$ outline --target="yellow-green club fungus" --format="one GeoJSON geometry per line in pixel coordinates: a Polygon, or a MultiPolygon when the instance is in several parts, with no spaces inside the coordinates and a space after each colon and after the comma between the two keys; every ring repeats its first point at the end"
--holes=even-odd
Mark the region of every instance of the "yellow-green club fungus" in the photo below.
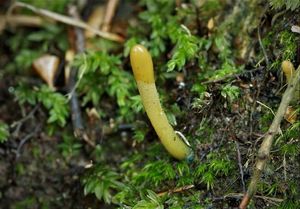
{"type": "Polygon", "coordinates": [[[144,108],[151,122],[151,123],[164,146],[171,155],[177,159],[181,160],[183,159],[192,160],[193,156],[192,149],[180,138],[178,136],[168,121],[166,115],[163,110],[160,103],[158,94],[155,83],[154,76],[153,65],[151,55],[145,47],[141,45],[135,45],[130,52],[130,60],[134,75],[144,108]]]}

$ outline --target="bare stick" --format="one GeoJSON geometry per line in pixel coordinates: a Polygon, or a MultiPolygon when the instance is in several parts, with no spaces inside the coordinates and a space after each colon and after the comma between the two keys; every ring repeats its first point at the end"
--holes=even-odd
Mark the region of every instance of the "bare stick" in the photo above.
{"type": "Polygon", "coordinates": [[[256,163],[254,167],[253,175],[247,191],[242,200],[239,207],[241,209],[246,209],[251,199],[256,193],[257,183],[259,182],[261,174],[266,164],[269,157],[272,143],[275,136],[278,132],[280,127],[280,124],[283,118],[289,104],[292,98],[298,82],[300,82],[300,66],[299,66],[292,80],[289,84],[286,90],[283,95],[282,99],[276,114],[270,127],[268,131],[265,135],[264,139],[258,152],[256,163]]]}
{"type": "MultiPolygon", "coordinates": [[[[284,201],[283,199],[271,197],[256,195],[255,195],[252,197],[259,199],[261,199],[270,203],[276,205],[279,203],[284,201]]],[[[223,196],[214,198],[212,199],[215,201],[228,199],[226,198],[233,198],[238,199],[242,198],[244,194],[242,193],[230,193],[223,196]]]]}
{"type": "Polygon", "coordinates": [[[270,61],[269,63],[269,58],[268,57],[265,49],[261,39],[260,27],[259,25],[257,32],[259,44],[261,48],[267,65],[268,68],[270,64],[269,65],[270,61]]]}
{"type": "Polygon", "coordinates": [[[163,196],[167,194],[177,193],[185,191],[191,189],[195,187],[195,185],[187,185],[185,186],[173,189],[171,189],[167,191],[161,192],[156,195],[160,196],[163,196]]]}
{"type": "MultiPolygon", "coordinates": [[[[78,70],[76,67],[72,67],[69,78],[68,83],[68,88],[70,92],[69,94],[70,98],[70,103],[71,107],[72,115],[71,115],[74,132],[75,137],[81,138],[82,139],[87,142],[90,146],[95,147],[95,146],[94,142],[90,141],[88,136],[84,130],[84,127],[81,112],[80,105],[77,94],[76,89],[76,81],[78,70]]],[[[74,27],[75,35],[75,49],[76,53],[83,53],[85,49],[85,39],[84,34],[82,29],[77,27],[74,27]]],[[[79,14],[77,10],[77,7],[73,6],[69,8],[69,14],[76,19],[79,19],[79,14]]]]}
{"type": "Polygon", "coordinates": [[[87,30],[88,30],[106,39],[118,42],[123,42],[124,40],[122,37],[116,34],[101,31],[90,26],[84,22],[80,20],[72,18],[56,13],[43,9],[38,8],[33,6],[32,5],[21,2],[17,2],[12,5],[7,15],[9,16],[12,9],[16,7],[19,7],[26,8],[40,15],[66,24],[81,28],[87,30]]]}
{"type": "Polygon", "coordinates": [[[244,179],[244,175],[242,163],[240,150],[239,145],[237,141],[235,141],[237,152],[238,164],[240,172],[241,179],[243,191],[244,193],[246,190],[244,179]]]}
{"type": "Polygon", "coordinates": [[[7,24],[15,26],[16,25],[23,25],[31,27],[35,27],[40,26],[43,24],[43,19],[41,17],[37,16],[23,15],[19,15],[9,16],[7,17],[3,15],[0,15],[0,19],[4,19],[5,20],[7,24]]]}
{"type": "Polygon", "coordinates": [[[19,158],[20,156],[21,149],[26,142],[34,136],[36,135],[39,130],[41,126],[39,125],[37,125],[33,132],[31,132],[22,139],[17,148],[16,153],[16,158],[19,158]]]}
{"type": "MultiPolygon", "coordinates": [[[[69,77],[68,83],[68,87],[69,91],[71,108],[72,115],[71,115],[74,132],[75,137],[79,137],[81,138],[84,128],[82,120],[81,112],[77,94],[75,89],[77,73],[77,68],[73,67],[72,68],[69,77]]],[[[83,53],[85,48],[84,43],[85,42],[83,32],[81,28],[75,27],[74,26],[75,36],[75,49],[76,53],[83,53]]],[[[78,12],[76,7],[71,7],[69,10],[69,14],[76,19],[80,19],[79,18],[78,12]]]]}

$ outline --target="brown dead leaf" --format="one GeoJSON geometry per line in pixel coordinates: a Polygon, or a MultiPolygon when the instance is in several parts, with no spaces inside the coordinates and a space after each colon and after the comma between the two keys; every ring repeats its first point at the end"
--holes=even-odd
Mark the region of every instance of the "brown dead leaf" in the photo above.
{"type": "Polygon", "coordinates": [[[49,87],[54,89],[54,82],[55,76],[57,72],[59,64],[59,58],[56,56],[48,54],[46,54],[37,59],[33,62],[33,66],[38,75],[47,83],[49,87]]]}
{"type": "Polygon", "coordinates": [[[287,110],[284,116],[285,120],[292,124],[296,122],[295,121],[297,120],[297,115],[296,111],[292,106],[288,106],[287,110]]]}

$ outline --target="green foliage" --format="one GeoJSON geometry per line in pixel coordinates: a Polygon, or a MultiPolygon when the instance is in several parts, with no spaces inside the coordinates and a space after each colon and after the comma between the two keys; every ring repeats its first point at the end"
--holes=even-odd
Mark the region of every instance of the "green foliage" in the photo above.
{"type": "Polygon", "coordinates": [[[233,168],[231,161],[227,159],[217,158],[212,155],[208,156],[213,159],[207,163],[203,163],[197,167],[195,171],[195,175],[196,177],[201,179],[200,181],[206,184],[207,188],[208,189],[209,189],[213,188],[217,179],[216,178],[224,175],[225,176],[229,175],[230,172],[233,168]]]}
{"type": "Polygon", "coordinates": [[[68,134],[64,134],[63,137],[63,142],[59,144],[59,147],[61,151],[63,156],[68,160],[69,159],[73,156],[78,155],[82,146],[80,143],[76,142],[76,140],[71,136],[66,135],[68,134]]]}
{"type": "Polygon", "coordinates": [[[27,49],[22,49],[16,57],[15,59],[15,63],[20,70],[21,68],[24,72],[25,69],[30,67],[35,59],[37,59],[41,54],[41,52],[39,51],[27,49]]]}
{"type": "Polygon", "coordinates": [[[164,209],[163,203],[162,205],[160,198],[152,191],[151,190],[147,190],[147,194],[145,199],[140,200],[136,205],[134,205],[132,209],[164,209]]]}
{"type": "MultiPolygon", "coordinates": [[[[166,41],[170,40],[175,46],[172,52],[172,56],[167,65],[167,71],[172,71],[177,68],[178,70],[182,70],[186,63],[196,57],[197,51],[199,50],[198,43],[199,41],[196,36],[192,35],[188,28],[178,22],[183,18],[178,19],[178,16],[174,15],[174,1],[164,1],[152,0],[150,1],[142,1],[142,5],[143,4],[147,6],[147,10],[141,13],[140,14],[140,19],[144,21],[151,26],[150,43],[146,43],[146,46],[149,47],[152,56],[157,57],[166,51],[166,41]]],[[[128,45],[137,41],[135,39],[131,39],[128,45]]],[[[125,52],[129,51],[127,48],[125,52]]]]}
{"type": "Polygon", "coordinates": [[[159,161],[147,163],[143,169],[135,176],[134,177],[134,181],[136,184],[141,183],[145,184],[150,186],[151,185],[155,187],[166,181],[172,180],[176,177],[176,173],[171,164],[163,160],[159,160],[159,161]]]}
{"type": "Polygon", "coordinates": [[[221,95],[231,103],[238,98],[240,93],[240,89],[236,86],[233,86],[229,84],[227,84],[222,88],[221,95]]]}
{"type": "Polygon", "coordinates": [[[295,10],[300,7],[300,4],[299,0],[269,0],[269,4],[275,9],[283,9],[284,7],[288,10],[295,10]]]}
{"type": "Polygon", "coordinates": [[[14,202],[14,206],[13,208],[17,209],[21,209],[32,208],[37,205],[37,201],[36,198],[31,196],[32,197],[28,197],[23,200],[19,201],[15,203],[14,202]]]}
{"type": "Polygon", "coordinates": [[[274,115],[269,111],[265,112],[261,117],[259,122],[260,126],[260,129],[264,132],[266,132],[267,131],[269,127],[272,122],[274,115]]]}
{"type": "MultiPolygon", "coordinates": [[[[283,48],[282,51],[283,52],[282,57],[283,60],[293,60],[296,54],[297,48],[297,42],[296,35],[290,31],[286,30],[279,34],[280,42],[283,48]]],[[[299,4],[300,6],[300,3],[299,4]]]]}
{"type": "Polygon", "coordinates": [[[39,88],[30,89],[30,88],[24,85],[20,85],[20,86],[16,88],[15,93],[16,98],[22,106],[25,102],[27,102],[32,105],[36,105],[40,102],[49,112],[49,117],[47,121],[48,123],[53,124],[57,124],[63,128],[66,124],[66,120],[69,115],[69,109],[68,102],[66,97],[59,93],[54,91],[47,86],[43,85],[39,88]]]}
{"type": "Polygon", "coordinates": [[[129,121],[133,119],[131,112],[136,100],[133,96],[136,89],[134,80],[132,74],[122,69],[121,62],[121,58],[118,56],[110,55],[105,52],[91,52],[91,51],[86,54],[83,54],[76,58],[75,64],[80,70],[79,74],[78,87],[78,91],[83,94],[83,105],[84,105],[90,102],[95,106],[98,106],[105,95],[108,95],[112,98],[116,100],[118,106],[119,116],[129,121]]]}
{"type": "Polygon", "coordinates": [[[293,159],[295,159],[299,154],[300,144],[299,140],[297,140],[300,136],[299,130],[300,126],[300,122],[298,121],[292,125],[280,136],[276,139],[275,146],[279,148],[280,150],[280,154],[284,155],[282,156],[290,157],[293,159]]]}
{"type": "Polygon", "coordinates": [[[7,141],[10,134],[9,131],[9,126],[5,123],[0,121],[0,143],[3,143],[7,141]]]}
{"type": "Polygon", "coordinates": [[[134,132],[133,138],[138,142],[140,142],[144,141],[146,135],[149,130],[148,129],[148,128],[145,123],[141,123],[143,124],[139,124],[135,127],[134,132]]]}
{"type": "Polygon", "coordinates": [[[65,32],[65,28],[63,27],[58,26],[58,25],[47,24],[44,26],[38,31],[33,32],[28,35],[27,40],[31,42],[31,44],[36,45],[38,42],[40,49],[41,49],[45,52],[50,49],[53,45],[55,43],[58,47],[59,50],[66,51],[68,48],[68,44],[67,37],[65,32]]]}
{"type": "Polygon", "coordinates": [[[152,56],[157,57],[166,50],[166,43],[165,41],[168,37],[166,23],[172,20],[172,15],[171,15],[174,11],[175,7],[174,6],[175,1],[170,1],[162,0],[164,1],[154,0],[141,0],[141,4],[146,6],[148,8],[145,11],[140,13],[139,16],[146,24],[150,25],[150,42],[145,44],[147,48],[148,46],[152,55],[152,56]]]}
{"type": "Polygon", "coordinates": [[[188,60],[194,59],[196,55],[198,50],[199,50],[198,43],[199,42],[196,36],[191,35],[191,32],[184,26],[179,27],[179,25],[175,24],[169,24],[168,31],[171,41],[176,44],[174,50],[171,60],[169,60],[167,64],[168,70],[168,71],[172,71],[176,68],[180,70],[184,67],[188,60]]]}
{"type": "Polygon", "coordinates": [[[19,33],[11,37],[8,41],[8,47],[15,53],[14,62],[9,64],[6,68],[11,68],[20,73],[24,74],[31,66],[34,60],[46,53],[50,53],[48,52],[53,50],[53,45],[57,46],[61,50],[66,51],[68,47],[67,37],[65,32],[65,28],[60,25],[45,24],[42,28],[36,31],[27,33],[21,30],[19,33]],[[26,40],[24,37],[26,33],[26,40]]]}
{"type": "Polygon", "coordinates": [[[113,191],[123,190],[121,189],[125,186],[119,181],[120,176],[119,174],[113,171],[109,168],[100,165],[96,165],[89,169],[85,176],[82,180],[82,182],[84,186],[84,193],[85,195],[90,194],[95,194],[95,195],[99,200],[103,200],[107,203],[111,203],[113,195],[113,191]]]}
{"type": "MultiPolygon", "coordinates": [[[[79,69],[76,87],[83,114],[87,108],[94,107],[100,114],[99,126],[106,125],[111,118],[117,124],[129,123],[134,132],[126,131],[127,136],[121,140],[117,131],[108,136],[103,132],[103,144],[97,144],[91,151],[89,156],[96,164],[87,171],[82,179],[85,194],[121,208],[213,208],[212,200],[207,195],[219,196],[231,192],[236,192],[240,189],[239,172],[233,159],[236,153],[231,143],[227,141],[227,133],[222,133],[226,139],[221,141],[213,141],[220,136],[216,129],[228,130],[220,124],[214,124],[222,121],[214,116],[225,111],[221,105],[216,108],[209,105],[222,96],[229,103],[236,102],[242,92],[240,88],[232,82],[234,74],[241,72],[245,68],[237,63],[248,63],[247,60],[240,60],[239,52],[235,47],[239,41],[245,39],[242,29],[246,24],[244,33],[251,34],[251,39],[256,37],[244,18],[239,19],[244,13],[219,0],[185,1],[177,7],[175,0],[142,0],[138,2],[144,11],[139,14],[139,20],[133,22],[134,27],[130,28],[126,37],[130,37],[123,46],[97,37],[91,41],[93,45],[99,47],[100,51],[88,51],[77,56],[73,65],[79,69]],[[128,57],[131,47],[138,43],[145,45],[154,57],[155,74],[162,102],[166,107],[168,120],[189,135],[196,152],[196,157],[202,156],[202,148],[211,148],[216,144],[222,146],[203,154],[207,157],[189,164],[184,161],[176,161],[170,157],[159,142],[154,132],[149,132],[149,121],[139,122],[146,118],[130,67],[128,57]],[[159,197],[156,193],[190,185],[202,185],[206,186],[207,190],[196,188],[159,197]],[[182,71],[182,76],[186,85],[181,89],[175,89],[176,82],[174,81],[178,71],[182,71]],[[210,18],[214,19],[215,27],[208,31],[205,25],[210,18]],[[178,97],[182,97],[185,102],[171,105],[178,97]],[[226,12],[219,13],[223,6],[226,12]],[[206,85],[205,81],[215,81],[206,85]],[[191,116],[199,112],[199,116],[191,116]],[[222,147],[225,140],[226,147],[222,147]]],[[[14,66],[19,74],[31,66],[33,60],[42,54],[54,52],[62,54],[66,51],[68,45],[64,26],[49,24],[30,33],[23,29],[8,40],[9,50],[14,53],[14,66]]],[[[20,104],[41,105],[49,112],[48,124],[65,126],[69,113],[67,97],[44,86],[30,87],[21,84],[16,88],[15,97],[20,104]]],[[[273,53],[278,60],[271,65],[280,64],[281,59],[295,60],[298,36],[287,30],[277,29],[262,41],[268,53],[274,45],[280,45],[281,49],[273,53]],[[272,43],[276,39],[276,44],[272,43]]],[[[299,123],[295,123],[277,138],[275,154],[289,163],[299,157],[299,123]]],[[[82,151],[80,143],[67,132],[62,132],[63,139],[58,148],[67,161],[82,151]]],[[[282,185],[282,178],[275,177],[260,186],[262,195],[288,195],[282,185]]],[[[36,6],[55,11],[62,12],[68,1],[54,2],[26,0],[36,6]]],[[[259,131],[263,131],[269,127],[274,115],[268,112],[252,116],[259,117],[259,131]]],[[[275,9],[285,6],[289,9],[296,9],[295,1],[268,0],[275,9]]],[[[286,184],[292,196],[298,195],[298,182],[294,180],[286,184]]],[[[9,135],[7,124],[0,124],[0,142],[5,141],[9,135]]],[[[26,168],[21,163],[16,166],[17,173],[26,174],[26,168]]],[[[275,173],[275,167],[268,167],[267,178],[275,173]]],[[[250,154],[244,148],[249,145],[245,143],[241,152],[242,156],[250,154]]],[[[249,89],[250,96],[253,96],[253,89],[249,89]]],[[[260,50],[255,47],[254,56],[260,50]]],[[[251,78],[255,79],[256,73],[252,73],[251,78]]],[[[33,155],[40,155],[37,149],[33,155]]],[[[239,5],[246,5],[240,0],[239,5]]],[[[245,112],[249,111],[246,106],[245,112]]]]}
{"type": "MultiPolygon", "coordinates": [[[[278,28],[278,25],[274,30],[274,31],[269,32],[267,36],[263,38],[263,43],[265,47],[265,48],[269,48],[271,50],[274,45],[274,41],[278,46],[278,48],[275,55],[277,59],[273,61],[271,65],[271,69],[277,70],[281,68],[281,65],[282,61],[287,60],[294,61],[296,57],[297,47],[297,43],[299,39],[299,36],[292,32],[288,29],[283,30],[278,28]],[[277,31],[280,30],[280,32],[277,31]]],[[[280,21],[280,25],[282,25],[286,24],[284,20],[280,21]]]]}
{"type": "Polygon", "coordinates": [[[300,200],[298,199],[288,199],[284,201],[279,204],[279,206],[273,207],[271,208],[276,209],[298,209],[300,204],[300,200]]]}

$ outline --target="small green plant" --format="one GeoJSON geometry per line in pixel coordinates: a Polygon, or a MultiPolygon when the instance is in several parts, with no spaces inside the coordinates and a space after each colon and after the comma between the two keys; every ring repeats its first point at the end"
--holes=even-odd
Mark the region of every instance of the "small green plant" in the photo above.
{"type": "Polygon", "coordinates": [[[196,36],[193,36],[189,30],[189,29],[184,26],[180,26],[177,24],[173,23],[168,25],[169,35],[172,42],[176,44],[174,50],[174,52],[171,59],[168,61],[167,66],[169,72],[174,70],[176,67],[178,70],[182,70],[185,65],[186,65],[187,61],[192,59],[196,57],[197,51],[199,50],[199,46],[198,45],[199,41],[196,36]]]}
{"type": "Polygon", "coordinates": [[[87,171],[82,181],[82,182],[84,186],[84,193],[85,195],[90,194],[95,194],[96,197],[100,200],[102,200],[107,203],[112,203],[113,191],[120,191],[125,186],[118,180],[120,179],[120,175],[109,168],[99,165],[95,166],[94,166],[87,171]]]}
{"type": "Polygon", "coordinates": [[[201,182],[205,183],[207,187],[207,189],[211,189],[215,186],[216,178],[219,176],[223,176],[221,175],[227,176],[230,174],[229,173],[233,168],[232,164],[230,160],[214,158],[212,158],[213,154],[209,157],[213,159],[209,162],[205,163],[203,163],[196,168],[195,172],[195,176],[201,179],[201,182]]]}
{"type": "Polygon", "coordinates": [[[237,86],[233,86],[229,84],[224,85],[221,91],[221,95],[231,103],[236,100],[239,96],[240,94],[240,90],[237,86]]]}
{"type": "Polygon", "coordinates": [[[136,205],[134,205],[132,209],[164,209],[164,207],[159,197],[153,191],[149,190],[147,190],[147,194],[145,198],[139,201],[138,201],[136,205]]]}
{"type": "Polygon", "coordinates": [[[270,5],[275,9],[283,9],[284,7],[288,10],[295,10],[300,7],[300,2],[297,0],[269,0],[270,5]]]}
{"type": "Polygon", "coordinates": [[[176,173],[174,169],[171,164],[165,161],[161,160],[160,161],[152,162],[147,163],[145,167],[135,176],[134,177],[134,182],[137,184],[144,182],[143,183],[148,185],[151,186],[151,185],[155,187],[166,181],[174,180],[176,176],[176,173]]]}
{"type": "Polygon", "coordinates": [[[74,138],[65,134],[63,136],[63,142],[60,144],[59,145],[60,151],[61,149],[62,154],[66,159],[70,159],[71,157],[76,155],[79,154],[80,150],[80,149],[82,146],[82,145],[74,140],[74,138]]]}
{"type": "Polygon", "coordinates": [[[7,141],[10,134],[9,132],[9,128],[7,124],[0,121],[0,143],[3,143],[7,141]]]}
{"type": "Polygon", "coordinates": [[[31,88],[25,85],[21,85],[17,87],[15,91],[15,95],[20,104],[22,105],[27,102],[28,103],[32,105],[36,105],[40,102],[49,112],[49,117],[47,121],[48,123],[52,124],[56,124],[62,127],[66,126],[66,121],[69,115],[69,107],[67,98],[60,93],[56,92],[45,85],[43,85],[40,87],[31,88]]]}
{"type": "Polygon", "coordinates": [[[83,105],[91,103],[95,106],[99,105],[102,99],[105,95],[109,95],[111,98],[115,99],[118,106],[118,113],[120,118],[130,122],[134,118],[130,111],[133,111],[132,106],[135,100],[130,98],[134,97],[133,96],[135,91],[134,82],[132,74],[124,70],[122,67],[121,57],[119,56],[110,55],[106,52],[96,52],[90,51],[85,54],[82,54],[77,57],[74,65],[80,69],[78,81],[78,91],[83,94],[83,105]]]}

